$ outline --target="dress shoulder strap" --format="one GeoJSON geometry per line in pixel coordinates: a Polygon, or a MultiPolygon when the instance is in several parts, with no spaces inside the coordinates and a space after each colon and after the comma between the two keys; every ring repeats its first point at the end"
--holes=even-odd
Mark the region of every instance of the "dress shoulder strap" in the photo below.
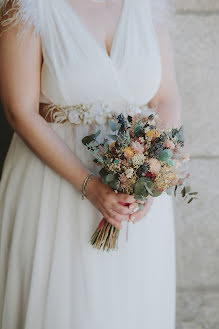
{"type": "Polygon", "coordinates": [[[22,31],[24,31],[28,28],[32,26],[34,28],[34,32],[36,33],[40,32],[39,12],[38,8],[39,2],[39,0],[0,0],[0,23],[2,27],[13,26],[17,25],[19,23],[22,28],[22,31]]]}

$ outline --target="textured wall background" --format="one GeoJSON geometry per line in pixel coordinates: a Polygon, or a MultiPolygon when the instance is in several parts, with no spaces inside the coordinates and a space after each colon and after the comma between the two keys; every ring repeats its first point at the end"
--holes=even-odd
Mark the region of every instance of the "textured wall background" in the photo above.
{"type": "MultiPolygon", "coordinates": [[[[219,142],[218,133],[219,109],[219,0],[170,0],[176,7],[176,20],[177,24],[172,36],[175,44],[177,73],[179,85],[183,101],[183,118],[185,126],[187,139],[187,148],[192,157],[191,163],[192,183],[194,190],[200,191],[200,199],[189,206],[175,202],[176,220],[177,266],[177,329],[219,329],[219,191],[218,187],[219,179],[219,142]]],[[[2,164],[10,139],[11,133],[6,124],[1,111],[0,120],[0,164],[2,164]]]]}
{"type": "Polygon", "coordinates": [[[185,126],[187,147],[192,159],[190,165],[194,189],[200,192],[199,200],[190,205],[175,203],[176,221],[177,265],[177,329],[219,329],[219,191],[218,187],[219,179],[219,139],[218,134],[219,110],[219,0],[169,0],[176,6],[176,26],[173,37],[176,53],[176,63],[178,80],[183,102],[183,118],[185,126]]]}

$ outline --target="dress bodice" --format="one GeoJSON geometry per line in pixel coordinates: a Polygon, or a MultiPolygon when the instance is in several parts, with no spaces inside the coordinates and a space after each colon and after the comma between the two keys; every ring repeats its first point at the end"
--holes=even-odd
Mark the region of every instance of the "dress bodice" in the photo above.
{"type": "MultiPolygon", "coordinates": [[[[110,57],[98,43],[76,12],[69,0],[18,0],[22,17],[26,24],[30,22],[40,34],[42,43],[43,57],[41,80],[41,90],[40,101],[63,105],[69,105],[99,101],[111,104],[116,103],[146,104],[151,100],[158,90],[162,75],[159,47],[156,35],[151,1],[160,2],[165,0],[124,0],[123,7],[112,45],[110,57]]],[[[6,2],[8,0],[0,0],[0,4],[6,2]]]]}

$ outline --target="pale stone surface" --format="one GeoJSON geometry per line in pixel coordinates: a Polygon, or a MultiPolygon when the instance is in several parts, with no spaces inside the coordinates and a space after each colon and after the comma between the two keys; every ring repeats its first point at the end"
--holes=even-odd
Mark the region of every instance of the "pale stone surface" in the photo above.
{"type": "Polygon", "coordinates": [[[209,292],[196,291],[198,292],[178,292],[177,315],[177,325],[176,329],[219,329],[219,311],[218,313],[219,305],[219,291],[212,292],[208,293],[209,292]]]}
{"type": "Polygon", "coordinates": [[[186,145],[189,152],[193,155],[219,155],[219,137],[218,133],[219,111],[219,95],[218,91],[219,85],[219,17],[218,15],[202,17],[190,15],[186,16],[182,15],[176,15],[177,26],[175,31],[171,31],[176,55],[175,60],[176,63],[177,77],[183,104],[183,119],[188,143],[186,145]]]}
{"type": "Polygon", "coordinates": [[[194,160],[190,161],[191,183],[192,189],[199,192],[199,199],[194,201],[190,204],[185,203],[179,195],[175,203],[176,225],[177,269],[177,281],[178,287],[196,288],[197,287],[209,285],[219,286],[219,197],[219,189],[218,187],[219,177],[218,173],[219,169],[219,160],[213,160],[211,161],[207,160],[194,160]]]}
{"type": "Polygon", "coordinates": [[[205,11],[207,12],[219,9],[219,1],[217,0],[170,0],[170,3],[174,5],[177,10],[192,10],[200,12],[201,11],[205,11]]]}

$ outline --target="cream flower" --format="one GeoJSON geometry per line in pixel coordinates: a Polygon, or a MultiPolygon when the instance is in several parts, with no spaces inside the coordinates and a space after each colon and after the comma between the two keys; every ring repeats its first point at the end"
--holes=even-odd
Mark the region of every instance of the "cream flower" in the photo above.
{"type": "Polygon", "coordinates": [[[71,123],[76,124],[80,124],[81,122],[80,116],[78,111],[76,110],[71,110],[68,115],[68,119],[71,123]]]}
{"type": "Polygon", "coordinates": [[[125,174],[128,179],[132,178],[134,171],[134,169],[132,168],[128,169],[126,169],[125,174]]]}
{"type": "Polygon", "coordinates": [[[190,159],[190,158],[189,154],[185,154],[184,156],[183,154],[183,161],[182,159],[183,163],[184,163],[189,161],[190,159]]]}
{"type": "Polygon", "coordinates": [[[139,166],[139,167],[144,164],[145,158],[144,154],[139,153],[137,154],[132,157],[132,161],[134,166],[139,166]]]}
{"type": "Polygon", "coordinates": [[[161,170],[161,166],[160,162],[156,159],[151,158],[148,162],[150,166],[150,171],[152,174],[156,174],[161,170]]]}

